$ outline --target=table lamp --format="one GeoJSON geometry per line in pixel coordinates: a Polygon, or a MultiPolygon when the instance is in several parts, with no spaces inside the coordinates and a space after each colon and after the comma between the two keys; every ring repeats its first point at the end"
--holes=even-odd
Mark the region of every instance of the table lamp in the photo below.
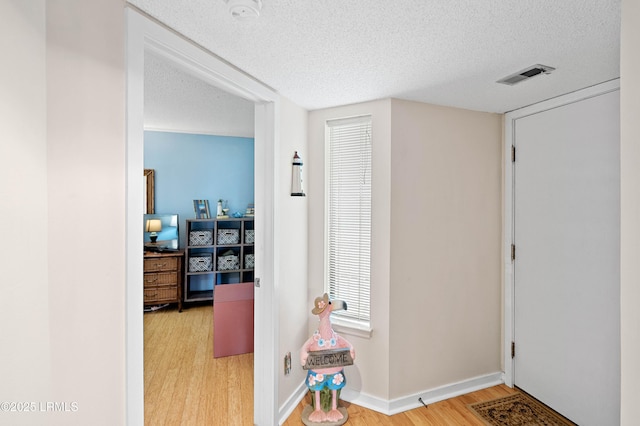
{"type": "Polygon", "coordinates": [[[157,231],[159,233],[162,229],[162,224],[160,219],[149,219],[146,223],[146,232],[150,232],[150,239],[151,243],[155,243],[158,237],[157,231]]]}

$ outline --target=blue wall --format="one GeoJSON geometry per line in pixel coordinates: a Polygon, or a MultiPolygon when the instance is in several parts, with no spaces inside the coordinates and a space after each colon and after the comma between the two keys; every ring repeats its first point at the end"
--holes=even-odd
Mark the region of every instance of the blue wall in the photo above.
{"type": "Polygon", "coordinates": [[[245,212],[248,204],[254,202],[254,142],[252,138],[231,137],[148,131],[144,132],[144,169],[155,169],[155,213],[160,214],[178,213],[180,220],[180,248],[186,245],[186,219],[195,218],[193,199],[209,199],[210,211],[213,218],[216,213],[217,199],[227,200],[230,213],[237,211],[245,212]]]}

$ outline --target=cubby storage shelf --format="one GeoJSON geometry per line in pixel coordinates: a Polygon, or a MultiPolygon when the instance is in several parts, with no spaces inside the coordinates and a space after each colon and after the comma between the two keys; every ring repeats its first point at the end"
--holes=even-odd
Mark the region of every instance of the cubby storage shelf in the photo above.
{"type": "Polygon", "coordinates": [[[212,300],[213,298],[213,291],[211,290],[205,290],[201,291],[191,291],[190,293],[186,294],[185,295],[185,301],[193,302],[204,301],[212,300]]]}
{"type": "Polygon", "coordinates": [[[184,302],[191,302],[213,300],[215,296],[215,286],[249,282],[254,282],[254,268],[245,266],[246,255],[254,255],[254,218],[226,218],[224,219],[190,219],[186,220],[187,243],[185,251],[184,286],[184,302]]]}

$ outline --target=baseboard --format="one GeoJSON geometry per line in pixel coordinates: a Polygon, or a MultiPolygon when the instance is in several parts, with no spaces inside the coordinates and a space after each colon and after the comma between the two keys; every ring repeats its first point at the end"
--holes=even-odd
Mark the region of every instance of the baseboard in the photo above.
{"type": "Polygon", "coordinates": [[[346,387],[341,392],[341,399],[387,415],[391,415],[410,410],[422,406],[422,404],[417,398],[422,398],[423,402],[428,405],[440,401],[475,391],[504,383],[502,371],[485,375],[427,390],[414,394],[391,400],[386,400],[360,392],[354,391],[346,387]]]}
{"type": "Polygon", "coordinates": [[[280,407],[279,414],[279,425],[282,425],[286,421],[297,406],[302,400],[308,391],[308,388],[303,380],[300,384],[284,404],[280,407]]]}

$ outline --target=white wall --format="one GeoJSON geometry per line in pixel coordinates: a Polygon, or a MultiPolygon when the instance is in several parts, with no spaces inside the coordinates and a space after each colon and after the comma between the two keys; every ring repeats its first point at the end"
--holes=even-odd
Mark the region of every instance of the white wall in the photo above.
{"type": "MultiPolygon", "coordinates": [[[[0,103],[0,215],[3,228],[0,249],[0,269],[2,273],[0,280],[0,330],[2,337],[0,348],[0,402],[46,401],[52,399],[50,378],[51,368],[49,342],[49,297],[47,269],[47,211],[48,207],[47,186],[46,103],[46,66],[45,1],[8,0],[0,2],[0,50],[3,56],[3,65],[0,69],[0,91],[2,99],[0,103]]],[[[1,412],[0,422],[13,425],[42,423],[44,415],[37,413],[13,413],[1,412]]]]}
{"type": "Polygon", "coordinates": [[[372,336],[368,339],[344,334],[356,349],[355,365],[345,369],[347,384],[345,390],[352,390],[352,395],[369,396],[384,400],[389,400],[389,268],[390,198],[391,194],[390,181],[390,112],[391,100],[382,100],[347,106],[309,112],[309,152],[306,169],[309,185],[309,286],[308,300],[309,334],[317,328],[317,318],[310,313],[314,298],[324,293],[324,234],[325,212],[325,121],[331,119],[368,114],[372,114],[372,172],[372,253],[371,290],[372,336]]]}
{"type": "MultiPolygon", "coordinates": [[[[309,171],[310,176],[309,235],[309,307],[314,297],[323,293],[324,257],[324,184],[325,151],[324,124],[329,119],[371,113],[373,117],[373,198],[372,277],[371,288],[373,333],[369,339],[347,335],[357,350],[355,366],[346,369],[347,381],[345,399],[388,413],[399,411],[420,403],[408,395],[491,374],[495,377],[500,373],[501,303],[501,160],[502,120],[500,115],[475,112],[405,101],[387,99],[354,105],[309,112],[309,171]]],[[[444,392],[432,391],[428,396],[441,400],[446,392],[460,390],[452,388],[444,392]]],[[[311,317],[309,333],[316,327],[311,317]]]]}
{"type": "Polygon", "coordinates": [[[61,401],[77,401],[79,411],[55,418],[62,424],[123,424],[125,416],[124,313],[125,277],[125,123],[124,2],[109,0],[59,0],[47,2],[47,97],[48,237],[49,293],[53,399],[61,401]]]}
{"type": "MultiPolygon", "coordinates": [[[[0,41],[5,60],[0,70],[0,90],[3,94],[0,153],[0,191],[3,219],[11,225],[4,230],[0,266],[3,272],[0,322],[3,335],[0,399],[10,401],[35,400],[79,403],[77,412],[46,416],[54,424],[124,424],[124,196],[124,126],[123,1],[106,0],[59,0],[55,2],[10,0],[0,2],[0,41]],[[99,245],[92,227],[95,219],[113,231],[100,234],[99,245]],[[45,63],[45,47],[50,55],[45,63]]],[[[640,72],[638,53],[639,5],[632,0],[623,0],[622,67],[621,91],[622,101],[622,416],[624,425],[634,425],[636,401],[640,398],[640,352],[638,303],[640,299],[638,262],[640,234],[639,145],[640,88],[633,76],[640,72]]],[[[322,243],[324,167],[324,119],[369,112],[384,117],[375,133],[382,135],[381,155],[374,160],[390,180],[390,167],[382,157],[390,152],[390,104],[388,100],[316,112],[309,114],[309,143],[305,160],[309,222],[309,287],[307,309],[322,290],[322,243]]],[[[389,398],[389,289],[389,260],[376,265],[374,308],[377,313],[371,340],[350,337],[359,352],[355,367],[346,374],[351,386],[382,398],[389,398]],[[380,379],[372,380],[374,354],[383,368],[380,379]]],[[[386,186],[376,197],[381,242],[389,242],[390,189],[386,186]]],[[[35,414],[11,416],[11,424],[43,424],[35,414]]],[[[283,149],[281,161],[288,165],[291,145],[283,149]]],[[[281,353],[296,341],[290,343],[280,341],[281,353]]],[[[281,175],[282,188],[288,187],[287,177],[281,175]]],[[[289,386],[287,379],[280,379],[282,390],[289,386]]],[[[385,259],[385,245],[378,259],[385,259]]]]}
{"type": "Polygon", "coordinates": [[[10,424],[50,424],[124,424],[124,400],[124,187],[124,29],[123,2],[107,0],[87,2],[79,0],[59,0],[54,2],[9,0],[0,4],[3,54],[7,60],[1,70],[2,114],[2,202],[5,227],[2,258],[3,288],[1,323],[3,328],[1,401],[36,402],[38,413],[1,414],[11,417],[10,424]],[[59,403],[60,413],[47,412],[47,402],[59,403]]]}
{"type": "Polygon", "coordinates": [[[622,0],[621,67],[621,339],[622,343],[621,354],[621,424],[626,426],[637,425],[637,404],[640,399],[640,318],[640,261],[640,185],[640,120],[640,85],[637,78],[640,71],[640,3],[635,0],[622,0]]]}
{"type": "Polygon", "coordinates": [[[297,405],[300,386],[305,376],[305,372],[297,363],[299,349],[308,337],[307,332],[307,292],[308,202],[307,197],[291,197],[292,158],[296,150],[303,159],[303,184],[306,184],[305,169],[307,162],[307,111],[286,99],[281,97],[280,110],[280,136],[278,150],[278,185],[275,190],[277,207],[276,218],[280,232],[278,234],[279,239],[280,261],[278,268],[280,272],[280,280],[277,284],[279,305],[279,344],[277,366],[280,418],[297,405]],[[291,375],[284,375],[284,356],[291,351],[292,361],[291,375]]]}
{"type": "Polygon", "coordinates": [[[391,231],[390,384],[391,399],[484,375],[500,372],[501,306],[501,173],[502,118],[498,115],[393,99],[391,106],[391,231]]]}

